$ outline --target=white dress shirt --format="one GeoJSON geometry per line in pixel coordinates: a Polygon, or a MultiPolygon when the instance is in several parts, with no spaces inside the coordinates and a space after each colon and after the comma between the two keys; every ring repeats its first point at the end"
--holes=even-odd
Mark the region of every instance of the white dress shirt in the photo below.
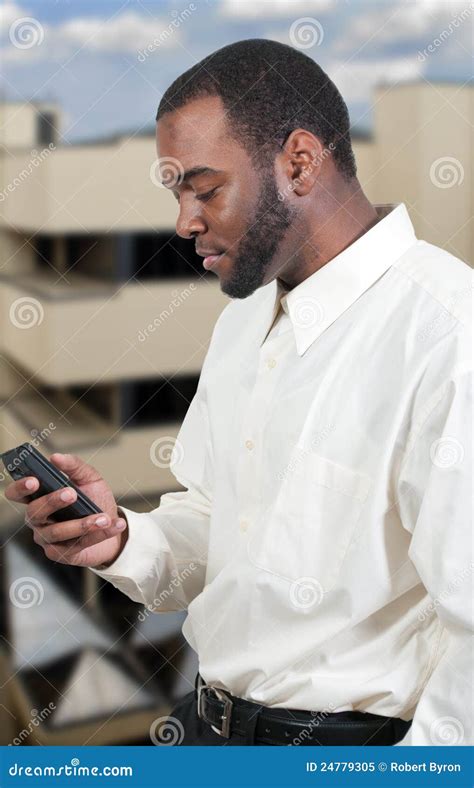
{"type": "Polygon", "coordinates": [[[246,299],[230,301],[217,320],[196,393],[182,425],[172,456],[171,471],[187,491],[164,494],[157,509],[145,514],[123,509],[129,524],[129,538],[121,555],[108,569],[96,572],[130,597],[157,612],[188,609],[182,632],[198,655],[203,680],[265,706],[318,711],[360,710],[414,721],[402,744],[473,744],[471,652],[472,609],[471,462],[471,268],[452,255],[417,238],[404,205],[378,207],[379,223],[287,294],[275,280],[246,299]]]}

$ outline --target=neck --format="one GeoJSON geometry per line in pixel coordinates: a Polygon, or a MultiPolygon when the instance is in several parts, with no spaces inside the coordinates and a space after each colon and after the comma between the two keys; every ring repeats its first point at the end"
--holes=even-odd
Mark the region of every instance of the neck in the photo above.
{"type": "Polygon", "coordinates": [[[296,228],[299,241],[299,250],[288,266],[277,277],[287,289],[291,289],[335,257],[370,229],[379,219],[377,212],[363,192],[358,181],[354,178],[355,184],[340,184],[330,192],[325,190],[324,196],[320,195],[315,201],[319,208],[318,214],[307,219],[296,228]],[[306,240],[301,248],[302,239],[306,240]]]}

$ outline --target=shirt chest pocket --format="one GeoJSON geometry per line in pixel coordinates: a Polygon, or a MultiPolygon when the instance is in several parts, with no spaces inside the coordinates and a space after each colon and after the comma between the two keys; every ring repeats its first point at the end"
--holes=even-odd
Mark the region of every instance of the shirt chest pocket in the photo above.
{"type": "Polygon", "coordinates": [[[306,580],[320,586],[323,593],[332,589],[338,580],[341,568],[349,546],[356,536],[364,505],[372,484],[371,478],[347,467],[333,462],[313,452],[297,450],[285,471],[276,499],[253,525],[248,537],[248,557],[255,566],[293,582],[306,580]]]}

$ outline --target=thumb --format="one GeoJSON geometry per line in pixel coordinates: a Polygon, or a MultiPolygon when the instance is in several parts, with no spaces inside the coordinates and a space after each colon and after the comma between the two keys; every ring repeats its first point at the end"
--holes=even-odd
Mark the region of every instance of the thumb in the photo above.
{"type": "Polygon", "coordinates": [[[62,471],[68,475],[75,483],[80,485],[100,481],[102,477],[94,467],[85,463],[78,455],[55,453],[50,456],[50,460],[62,471]]]}

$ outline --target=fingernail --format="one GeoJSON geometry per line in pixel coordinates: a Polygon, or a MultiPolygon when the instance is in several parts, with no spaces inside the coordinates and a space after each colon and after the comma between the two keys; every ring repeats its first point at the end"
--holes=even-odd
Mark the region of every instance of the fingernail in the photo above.
{"type": "Polygon", "coordinates": [[[127,524],[126,523],[124,520],[118,520],[116,524],[117,529],[119,530],[123,530],[125,529],[127,524]]]}
{"type": "Polygon", "coordinates": [[[30,479],[25,482],[25,487],[30,490],[33,490],[36,486],[36,481],[32,479],[30,479]]]}
{"type": "Polygon", "coordinates": [[[108,521],[108,518],[104,515],[99,517],[95,520],[95,524],[101,526],[106,525],[108,521]]]}
{"type": "Polygon", "coordinates": [[[60,495],[60,499],[63,501],[70,501],[73,499],[74,495],[73,491],[69,490],[64,490],[60,495]]]}

